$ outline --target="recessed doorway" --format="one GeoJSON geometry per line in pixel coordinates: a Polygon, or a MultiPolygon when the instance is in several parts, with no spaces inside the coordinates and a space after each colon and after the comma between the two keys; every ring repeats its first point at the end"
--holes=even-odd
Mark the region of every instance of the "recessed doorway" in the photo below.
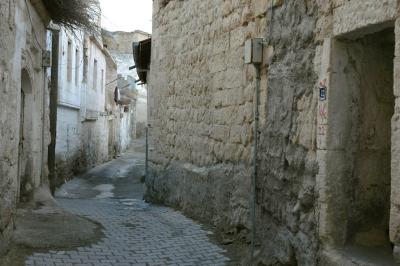
{"type": "Polygon", "coordinates": [[[332,40],[330,55],[330,76],[328,92],[328,109],[326,139],[326,149],[321,150],[324,155],[324,171],[320,176],[319,182],[325,185],[321,203],[323,220],[321,225],[322,231],[320,236],[323,243],[356,253],[362,257],[372,252],[390,257],[388,261],[391,261],[392,247],[389,237],[390,203],[391,191],[391,120],[394,113],[395,99],[393,93],[394,60],[395,40],[394,28],[390,27],[382,31],[355,38],[348,36],[332,40]]]}

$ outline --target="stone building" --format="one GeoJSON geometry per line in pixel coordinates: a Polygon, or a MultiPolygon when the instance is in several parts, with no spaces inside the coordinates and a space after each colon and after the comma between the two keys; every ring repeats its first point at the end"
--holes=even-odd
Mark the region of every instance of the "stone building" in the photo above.
{"type": "Polygon", "coordinates": [[[35,188],[46,182],[47,172],[47,146],[49,142],[48,111],[46,107],[48,103],[48,87],[46,67],[42,62],[43,51],[47,50],[46,37],[46,27],[49,17],[41,5],[41,1],[8,1],[0,4],[0,25],[2,36],[0,43],[0,105],[2,109],[0,116],[0,130],[1,134],[0,151],[0,253],[5,251],[11,234],[13,225],[12,218],[17,202],[27,199],[35,188]],[[19,41],[15,42],[16,37],[19,41]]]}
{"type": "Polygon", "coordinates": [[[399,112],[399,51],[400,30],[398,1],[392,0],[344,0],[322,1],[249,0],[237,1],[215,0],[200,1],[154,0],[151,69],[149,87],[149,118],[152,149],[150,153],[151,172],[146,180],[146,199],[178,207],[191,216],[210,222],[239,242],[246,243],[252,240],[250,232],[256,231],[255,265],[392,265],[394,259],[400,262],[400,170],[398,160],[400,155],[399,112]],[[256,158],[252,155],[256,74],[254,66],[245,64],[243,58],[245,40],[258,37],[263,38],[263,61],[260,65],[261,70],[259,143],[256,158]],[[255,229],[251,217],[251,181],[253,158],[257,161],[255,229]]]}
{"type": "Polygon", "coordinates": [[[7,250],[13,227],[13,217],[17,203],[30,200],[35,190],[41,186],[48,187],[48,146],[50,142],[49,121],[49,86],[50,46],[47,42],[47,27],[51,19],[61,19],[73,26],[75,22],[62,16],[66,14],[54,14],[47,11],[49,7],[54,7],[55,3],[38,0],[10,0],[0,2],[0,28],[2,33],[0,43],[0,104],[2,108],[0,118],[0,130],[1,134],[0,149],[0,254],[7,250]]]}
{"type": "MultiPolygon", "coordinates": [[[[118,66],[118,74],[127,79],[139,80],[135,70],[130,70],[130,67],[135,65],[132,54],[132,43],[141,41],[150,38],[151,34],[138,30],[131,32],[123,32],[119,31],[115,32],[110,32],[103,29],[102,33],[105,46],[109,49],[118,66]]],[[[135,108],[134,117],[134,123],[131,131],[135,134],[131,137],[139,137],[143,135],[145,125],[147,122],[147,90],[144,84],[135,86],[133,82],[132,87],[137,93],[134,103],[131,108],[135,108]]],[[[111,88],[114,85],[110,85],[111,88]]]]}

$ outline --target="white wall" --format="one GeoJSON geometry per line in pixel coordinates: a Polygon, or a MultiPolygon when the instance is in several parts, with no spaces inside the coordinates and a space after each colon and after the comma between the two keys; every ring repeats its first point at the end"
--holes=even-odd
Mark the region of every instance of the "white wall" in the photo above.
{"type": "Polygon", "coordinates": [[[124,112],[123,107],[120,113],[124,116],[121,118],[120,133],[121,149],[122,151],[126,151],[129,147],[131,143],[133,135],[134,135],[134,124],[136,120],[135,117],[136,110],[135,109],[135,102],[130,104],[128,112],[124,112]]]}
{"type": "Polygon", "coordinates": [[[80,31],[71,32],[62,28],[60,32],[59,47],[59,79],[57,125],[56,156],[58,160],[68,160],[77,155],[79,151],[81,143],[80,139],[81,129],[80,117],[81,101],[81,93],[84,86],[82,82],[83,72],[83,49],[84,33],[80,31]]]}
{"type": "Polygon", "coordinates": [[[58,160],[66,160],[78,154],[81,144],[81,139],[80,137],[81,131],[79,110],[70,108],[63,106],[59,106],[57,112],[57,134],[56,151],[56,155],[58,160]]]}
{"type": "Polygon", "coordinates": [[[59,103],[79,108],[81,104],[80,99],[80,93],[82,88],[83,60],[83,42],[84,34],[80,30],[73,33],[65,30],[61,30],[60,35],[59,60],[59,103]],[[68,44],[70,41],[70,47],[68,44]]]}
{"type": "Polygon", "coordinates": [[[56,152],[58,180],[60,181],[70,178],[73,174],[72,170],[78,171],[82,171],[108,160],[108,123],[105,111],[105,99],[106,95],[105,91],[106,75],[106,56],[102,47],[102,43],[92,37],[90,37],[79,31],[73,33],[62,29],[60,35],[59,68],[59,96],[58,107],[56,152]]]}
{"type": "Polygon", "coordinates": [[[96,40],[90,40],[88,43],[88,58],[89,70],[87,74],[86,95],[85,103],[87,110],[99,112],[103,112],[105,108],[105,89],[106,59],[102,49],[99,45],[96,40]],[[95,59],[97,62],[97,72],[96,74],[95,67],[95,59]],[[94,82],[94,80],[97,76],[97,78],[94,82]]]}

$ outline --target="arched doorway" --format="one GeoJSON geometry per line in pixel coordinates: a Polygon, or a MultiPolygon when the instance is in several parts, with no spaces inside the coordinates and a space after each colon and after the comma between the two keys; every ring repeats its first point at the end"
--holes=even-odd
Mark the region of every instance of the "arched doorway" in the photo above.
{"type": "Polygon", "coordinates": [[[32,176],[32,166],[33,162],[32,153],[32,140],[33,114],[34,107],[33,105],[32,82],[29,74],[26,69],[22,69],[21,74],[21,94],[20,117],[19,151],[19,155],[18,160],[19,163],[18,168],[18,191],[19,201],[24,201],[28,200],[28,199],[33,187],[32,176]]]}

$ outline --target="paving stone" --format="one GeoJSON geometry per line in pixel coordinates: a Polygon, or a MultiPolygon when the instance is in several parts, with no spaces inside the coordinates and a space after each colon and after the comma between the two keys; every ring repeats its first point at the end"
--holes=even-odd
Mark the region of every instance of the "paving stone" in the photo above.
{"type": "Polygon", "coordinates": [[[140,211],[127,209],[125,205],[119,200],[113,199],[100,200],[96,199],[58,199],[59,204],[69,211],[97,221],[103,225],[105,236],[99,243],[69,251],[50,251],[46,253],[35,253],[25,261],[27,265],[79,266],[83,265],[90,266],[94,265],[99,266],[156,265],[223,265],[230,259],[224,256],[224,250],[209,241],[207,234],[200,225],[171,209],[164,207],[147,205],[142,202],[146,207],[140,211]]]}
{"type": "MultiPolygon", "coordinates": [[[[104,238],[100,242],[70,250],[60,251],[51,250],[47,252],[38,252],[27,258],[26,265],[31,266],[37,265],[68,266],[125,266],[132,265],[136,266],[177,265],[225,265],[230,259],[224,255],[225,250],[214,244],[209,240],[207,231],[203,230],[200,224],[186,217],[182,214],[170,208],[148,204],[141,200],[143,194],[138,198],[130,198],[116,194],[114,198],[103,199],[83,197],[73,198],[57,198],[58,204],[69,212],[86,217],[103,225],[104,238]]],[[[120,176],[118,160],[107,163],[107,167],[101,175],[120,176]]],[[[135,164],[139,162],[141,168],[135,168],[135,172],[141,173],[144,169],[143,157],[139,157],[131,161],[131,155],[122,155],[125,161],[135,164]]],[[[136,191],[134,186],[143,186],[139,181],[127,183],[132,185],[132,189],[136,191]]],[[[127,178],[133,173],[126,173],[127,178]]]]}

